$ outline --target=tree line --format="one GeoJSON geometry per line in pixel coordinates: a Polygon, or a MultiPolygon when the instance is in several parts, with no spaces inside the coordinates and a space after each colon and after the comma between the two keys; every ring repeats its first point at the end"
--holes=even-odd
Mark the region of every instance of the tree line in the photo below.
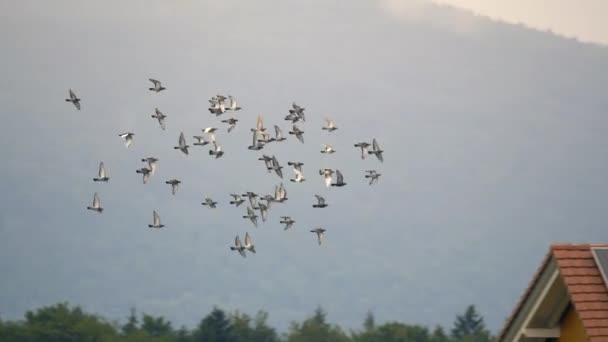
{"type": "Polygon", "coordinates": [[[472,305],[466,308],[465,312],[457,316],[448,334],[440,325],[432,329],[418,325],[412,325],[394,321],[376,325],[373,313],[368,312],[360,329],[347,331],[338,325],[329,323],[326,318],[326,312],[319,306],[311,316],[300,322],[292,322],[287,332],[281,334],[268,324],[268,313],[260,311],[253,316],[237,311],[229,313],[215,306],[192,330],[184,327],[177,328],[168,320],[161,316],[156,317],[145,313],[138,315],[135,309],[131,310],[126,322],[109,321],[98,315],[85,312],[82,308],[63,303],[53,305],[26,312],[23,320],[7,321],[0,320],[0,341],[38,341],[51,342],[102,341],[204,342],[343,342],[488,342],[492,340],[490,333],[486,328],[483,318],[472,305]]]}

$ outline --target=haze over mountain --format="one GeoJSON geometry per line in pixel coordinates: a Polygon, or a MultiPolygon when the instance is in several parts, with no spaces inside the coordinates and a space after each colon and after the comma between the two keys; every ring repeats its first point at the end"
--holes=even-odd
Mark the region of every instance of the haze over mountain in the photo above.
{"type": "Polygon", "coordinates": [[[329,319],[350,328],[360,325],[366,311],[373,310],[378,321],[395,319],[411,323],[448,325],[468,304],[475,303],[493,331],[501,327],[552,242],[607,242],[608,137],[608,49],[521,27],[494,22],[453,8],[419,4],[397,9],[382,1],[269,1],[93,2],[53,1],[0,2],[0,38],[4,52],[0,68],[0,98],[2,118],[0,188],[0,313],[3,318],[20,317],[26,309],[66,300],[111,318],[124,319],[130,306],[191,326],[215,304],[225,309],[268,310],[271,324],[285,328],[290,320],[302,318],[320,304],[329,312],[329,319]],[[272,208],[270,222],[256,229],[240,217],[245,210],[228,207],[229,193],[239,191],[271,192],[280,179],[266,173],[256,153],[246,150],[257,114],[262,112],[266,126],[290,127],[282,120],[293,100],[307,108],[306,145],[292,139],[268,149],[284,163],[292,158],[305,162],[306,186],[288,184],[289,205],[272,208]],[[187,157],[173,150],[181,130],[189,138],[209,126],[222,127],[218,137],[226,153],[222,159],[212,161],[205,148],[192,150],[187,157]],[[236,129],[229,134],[206,109],[208,98],[218,93],[234,93],[242,107],[236,129]],[[227,250],[235,235],[247,231],[254,237],[258,254],[245,260],[227,250]],[[371,158],[361,161],[353,142],[376,137],[386,152],[384,165],[371,158]],[[343,170],[348,187],[326,190],[316,170],[326,166],[343,170]],[[135,172],[142,158],[153,155],[160,159],[157,173],[146,186],[135,172]],[[363,178],[363,170],[375,167],[383,172],[379,183],[370,188],[363,178]],[[87,211],[94,191],[99,191],[105,210],[101,216],[87,211]],[[312,211],[313,194],[323,192],[331,206],[322,212],[312,211]],[[71,86],[83,100],[80,113],[63,100],[71,86]],[[107,185],[91,182],[102,159],[111,178],[107,185]],[[163,231],[149,231],[152,210],[157,208],[167,228],[163,231]],[[328,229],[322,248],[308,231],[318,224],[328,229]],[[160,94],[149,93],[148,77],[159,78],[168,89],[160,94]],[[157,106],[168,116],[166,132],[150,116],[157,106]],[[215,212],[199,205],[205,193],[221,202],[215,212]],[[320,129],[326,114],[341,128],[330,135],[320,129]],[[118,133],[136,131],[133,147],[126,150],[118,133]],[[288,214],[299,222],[284,233],[278,216],[288,214]],[[164,181],[176,177],[184,181],[174,197],[164,181]],[[338,152],[329,157],[319,154],[322,143],[332,143],[338,152]]]}

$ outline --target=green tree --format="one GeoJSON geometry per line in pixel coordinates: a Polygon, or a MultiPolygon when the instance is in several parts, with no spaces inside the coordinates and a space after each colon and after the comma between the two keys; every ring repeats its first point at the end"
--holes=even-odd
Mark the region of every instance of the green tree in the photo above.
{"type": "Polygon", "coordinates": [[[433,332],[430,339],[431,342],[448,342],[451,340],[450,339],[447,335],[444,330],[442,326],[437,326],[433,331],[433,332]]]}
{"type": "Polygon", "coordinates": [[[173,332],[172,326],[170,321],[165,320],[163,316],[155,317],[144,313],[142,319],[141,330],[148,334],[148,335],[152,337],[171,336],[173,332]]]}
{"type": "Polygon", "coordinates": [[[230,342],[234,341],[232,333],[232,327],[229,320],[223,310],[216,307],[214,307],[211,313],[204,318],[203,318],[194,334],[194,341],[209,342],[230,342]]]}
{"type": "Polygon", "coordinates": [[[349,341],[348,336],[343,332],[339,326],[332,326],[326,322],[326,313],[319,307],[312,316],[301,323],[292,322],[287,338],[287,342],[305,342],[309,341],[322,342],[334,342],[349,341]]]}
{"type": "Polygon", "coordinates": [[[451,332],[451,337],[458,342],[483,342],[490,341],[490,333],[486,330],[483,318],[478,314],[474,305],[469,305],[463,314],[457,316],[451,332]]]}
{"type": "Polygon", "coordinates": [[[128,335],[133,333],[139,330],[139,322],[137,318],[136,311],[136,310],[133,306],[130,310],[130,315],[129,315],[127,323],[122,326],[121,330],[124,335],[128,335]]]}
{"type": "Polygon", "coordinates": [[[365,318],[363,326],[364,326],[365,331],[373,331],[375,328],[375,318],[372,312],[370,311],[368,311],[365,318]]]}
{"type": "Polygon", "coordinates": [[[275,329],[269,326],[267,322],[269,316],[267,312],[263,311],[258,311],[255,317],[253,322],[254,324],[253,328],[252,341],[257,342],[278,342],[279,340],[278,336],[275,329]]]}

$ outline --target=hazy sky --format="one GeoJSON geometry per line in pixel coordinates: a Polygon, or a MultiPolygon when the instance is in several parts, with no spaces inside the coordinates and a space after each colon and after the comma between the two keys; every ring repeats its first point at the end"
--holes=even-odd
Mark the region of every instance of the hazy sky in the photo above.
{"type": "MultiPolygon", "coordinates": [[[[606,18],[608,11],[608,1],[601,0],[479,0],[434,0],[435,2],[448,4],[472,10],[473,12],[512,23],[523,23],[527,26],[543,30],[550,29],[557,33],[570,37],[575,37],[584,41],[608,44],[608,22],[606,18]]],[[[394,0],[398,1],[411,2],[411,0],[394,0]]]]}
{"type": "Polygon", "coordinates": [[[215,306],[252,313],[261,308],[270,312],[270,321],[284,331],[291,320],[302,320],[320,304],[329,311],[329,319],[350,328],[359,328],[367,310],[373,310],[379,322],[392,320],[429,325],[448,324],[470,304],[476,304],[492,330],[497,330],[511,310],[552,242],[606,242],[607,234],[608,115],[608,49],[477,17],[449,8],[383,1],[286,1],[114,0],[0,1],[0,76],[0,112],[4,130],[0,137],[0,276],[0,317],[19,318],[27,309],[66,300],[114,319],[125,319],[131,306],[192,326],[215,306]],[[268,221],[257,229],[241,217],[246,209],[228,207],[229,193],[251,191],[268,194],[281,180],[256,159],[263,153],[275,154],[283,166],[289,202],[272,207],[268,221]],[[305,145],[291,137],[258,153],[246,149],[257,115],[262,113],[266,127],[278,124],[287,132],[291,126],[283,119],[293,100],[306,108],[305,145]],[[193,147],[188,157],[173,149],[182,131],[189,141],[207,126],[222,127],[217,137],[225,152],[223,159],[211,160],[206,147],[193,147]],[[207,99],[218,93],[236,95],[242,107],[236,129],[228,135],[223,124],[207,111],[207,99]],[[372,158],[361,160],[353,143],[376,137],[385,151],[383,164],[372,158]],[[236,234],[252,234],[258,254],[244,259],[228,250],[236,234]],[[326,189],[317,169],[340,168],[348,186],[326,189]],[[135,171],[150,154],[160,159],[157,173],[146,186],[135,171]],[[289,183],[288,160],[304,161],[305,184],[289,183]],[[112,180],[107,184],[95,184],[92,180],[102,159],[112,180]],[[365,169],[379,169],[383,178],[371,188],[363,178],[365,169]],[[97,190],[106,209],[101,215],[86,210],[97,190]],[[64,101],[70,87],[83,99],[81,112],[64,101]],[[153,208],[159,211],[166,230],[148,230],[153,208]],[[148,91],[148,77],[161,79],[167,90],[157,95],[148,91]],[[168,116],[166,132],[150,117],[156,106],[168,116]],[[332,117],[340,128],[330,135],[320,129],[326,115],[332,117]],[[310,230],[319,225],[327,229],[325,242],[320,248],[310,230]],[[118,135],[126,130],[137,133],[133,146],[127,150],[118,135]],[[298,223],[286,232],[277,221],[281,215],[291,215],[298,223]],[[322,210],[312,209],[315,193],[325,196],[330,206],[322,210]],[[176,177],[184,182],[174,197],[164,181],[176,177]],[[199,205],[206,194],[221,203],[215,211],[199,205]],[[332,143],[337,151],[329,157],[319,153],[322,143],[332,143]]]}

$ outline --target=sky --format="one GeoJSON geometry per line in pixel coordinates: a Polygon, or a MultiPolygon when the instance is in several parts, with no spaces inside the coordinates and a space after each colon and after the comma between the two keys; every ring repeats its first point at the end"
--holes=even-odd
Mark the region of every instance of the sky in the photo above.
{"type": "Polygon", "coordinates": [[[126,319],[130,306],[193,327],[213,306],[253,313],[261,309],[270,312],[270,323],[284,331],[292,320],[302,320],[321,304],[331,321],[357,329],[370,309],[379,322],[394,320],[411,323],[450,326],[455,316],[474,303],[495,332],[505,320],[552,242],[606,242],[608,156],[606,152],[608,49],[426,3],[358,0],[350,2],[255,1],[91,1],[61,0],[53,2],[0,1],[0,40],[3,45],[0,85],[1,119],[0,152],[4,163],[0,170],[0,314],[5,319],[21,317],[26,310],[66,300],[112,319],[126,319]],[[272,207],[268,221],[256,228],[241,217],[246,209],[228,207],[230,192],[272,192],[281,179],[265,170],[258,158],[264,153],[276,155],[283,166],[289,201],[272,207]],[[293,101],[306,108],[305,144],[290,137],[259,152],[247,150],[258,113],[268,128],[277,123],[286,133],[291,126],[283,119],[293,101]],[[219,160],[211,159],[206,148],[192,148],[188,157],[173,149],[182,131],[188,140],[209,125],[221,128],[217,138],[226,154],[219,160]],[[232,133],[207,110],[208,99],[218,93],[235,95],[241,108],[236,129],[232,133]],[[258,254],[244,259],[228,250],[236,235],[252,234],[258,254]],[[374,138],[384,150],[384,164],[372,157],[362,161],[353,143],[374,138]],[[341,169],[347,186],[325,189],[318,168],[341,169]],[[148,155],[160,158],[157,174],[145,186],[136,171],[148,155]],[[287,160],[303,161],[306,183],[288,182],[287,160]],[[108,184],[93,183],[99,161],[103,161],[111,178],[108,184]],[[105,210],[101,215],[85,209],[98,191],[105,210]],[[363,175],[368,168],[383,173],[378,184],[369,187],[363,175]],[[82,100],[80,112],[64,100],[71,87],[82,100]],[[159,211],[165,230],[148,230],[153,210],[159,211]],[[168,115],[165,132],[151,116],[156,107],[168,115]],[[148,91],[150,77],[161,80],[167,89],[159,94],[148,91]],[[175,197],[163,181],[175,177],[184,181],[175,197]],[[128,130],[136,133],[133,145],[127,150],[118,135],[128,130]],[[312,208],[315,193],[325,197],[330,207],[320,210],[312,208]],[[329,115],[340,129],[329,134],[320,128],[329,115]],[[310,229],[321,226],[328,230],[320,247],[310,229]],[[287,232],[277,220],[287,214],[298,222],[287,232]],[[199,205],[206,194],[220,203],[215,211],[199,205]],[[332,143],[337,152],[329,156],[320,153],[322,143],[332,143]]]}
{"type": "MultiPolygon", "coordinates": [[[[570,37],[575,37],[581,41],[590,42],[606,45],[608,41],[608,24],[605,19],[605,15],[608,11],[608,2],[601,0],[584,0],[580,1],[568,0],[433,0],[438,3],[451,5],[470,10],[478,14],[515,24],[521,23],[532,28],[543,30],[549,29],[558,34],[570,37]]],[[[399,1],[409,1],[407,0],[395,0],[399,1]]]]}

